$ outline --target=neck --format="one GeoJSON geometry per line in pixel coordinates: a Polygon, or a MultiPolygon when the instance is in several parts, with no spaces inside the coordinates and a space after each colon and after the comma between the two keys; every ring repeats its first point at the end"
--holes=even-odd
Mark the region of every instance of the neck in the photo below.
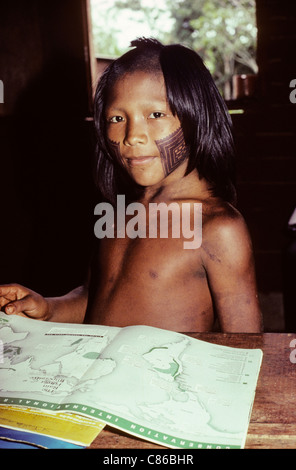
{"type": "Polygon", "coordinates": [[[169,175],[159,184],[145,188],[141,201],[145,204],[151,202],[168,202],[179,199],[203,199],[209,196],[209,192],[208,183],[204,180],[199,178],[197,170],[193,170],[192,172],[185,176],[186,166],[184,170],[180,165],[173,173],[169,175]]]}

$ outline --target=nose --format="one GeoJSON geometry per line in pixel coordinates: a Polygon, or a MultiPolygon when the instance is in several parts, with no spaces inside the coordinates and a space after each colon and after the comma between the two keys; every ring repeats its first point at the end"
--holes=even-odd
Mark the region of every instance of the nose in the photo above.
{"type": "Polygon", "coordinates": [[[132,120],[127,123],[126,131],[124,139],[124,145],[129,146],[134,146],[138,144],[143,144],[147,143],[147,136],[145,127],[144,123],[135,121],[136,120],[132,120]]]}

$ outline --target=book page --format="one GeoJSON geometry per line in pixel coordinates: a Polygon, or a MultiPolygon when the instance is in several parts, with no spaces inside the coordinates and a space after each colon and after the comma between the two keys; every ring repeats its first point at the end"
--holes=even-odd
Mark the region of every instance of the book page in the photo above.
{"type": "Polygon", "coordinates": [[[44,336],[38,341],[42,346],[28,341],[28,333],[24,332],[25,323],[7,317],[11,325],[0,328],[0,338],[3,338],[3,329],[12,328],[13,332],[9,349],[5,346],[5,361],[0,370],[0,403],[35,406],[47,411],[54,410],[81,413],[138,436],[168,447],[185,448],[226,447],[243,447],[246,436],[262,358],[262,350],[234,348],[208,343],[175,332],[144,326],[134,326],[120,329],[85,325],[62,325],[58,327],[47,324],[51,335],[45,335],[48,341],[46,349],[44,336]],[[59,329],[77,331],[77,337],[60,335],[59,329]],[[79,328],[90,335],[88,342],[80,341],[79,328]],[[51,353],[52,342],[57,336],[61,342],[51,353]],[[92,362],[91,367],[86,367],[87,360],[92,362]],[[91,332],[99,336],[92,338],[91,332]]]}
{"type": "MultiPolygon", "coordinates": [[[[102,351],[115,336],[120,332],[120,328],[91,325],[64,324],[39,321],[17,316],[10,316],[0,313],[0,339],[4,346],[4,361],[0,366],[0,396],[15,397],[44,401],[53,396],[55,403],[61,403],[64,397],[70,396],[75,389],[79,388],[79,384],[87,370],[93,366],[102,351]]],[[[101,374],[109,372],[103,370],[101,374]]]]}

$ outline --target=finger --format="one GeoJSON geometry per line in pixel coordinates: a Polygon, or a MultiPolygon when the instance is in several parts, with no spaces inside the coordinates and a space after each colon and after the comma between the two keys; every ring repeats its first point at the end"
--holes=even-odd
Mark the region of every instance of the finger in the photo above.
{"type": "Polygon", "coordinates": [[[4,298],[8,300],[13,300],[18,298],[18,296],[24,295],[24,289],[23,289],[18,285],[4,285],[0,286],[0,297],[4,298]]]}
{"type": "Polygon", "coordinates": [[[15,292],[21,288],[21,286],[17,284],[4,284],[0,285],[0,296],[3,292],[3,294],[11,292],[15,292]]]}
{"type": "Polygon", "coordinates": [[[27,289],[23,288],[17,284],[10,284],[8,285],[4,285],[0,286],[0,309],[4,310],[3,309],[6,305],[12,301],[15,301],[22,298],[26,296],[31,292],[27,289]]]}
{"type": "Polygon", "coordinates": [[[23,312],[27,312],[28,313],[34,309],[35,305],[32,300],[31,296],[27,296],[23,298],[22,299],[11,302],[6,305],[4,309],[6,314],[18,314],[23,312]]]}

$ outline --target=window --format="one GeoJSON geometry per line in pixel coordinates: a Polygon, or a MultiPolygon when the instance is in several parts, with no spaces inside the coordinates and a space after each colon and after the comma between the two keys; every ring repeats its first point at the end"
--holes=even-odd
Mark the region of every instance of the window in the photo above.
{"type": "Polygon", "coordinates": [[[233,87],[233,77],[237,75],[256,74],[258,70],[256,59],[257,30],[256,23],[256,9],[255,0],[105,0],[90,0],[94,51],[100,71],[100,63],[103,68],[109,60],[120,55],[128,49],[131,40],[143,36],[152,36],[160,40],[165,44],[177,42],[190,46],[200,54],[213,76],[217,85],[225,99],[231,99],[235,91],[233,87]]]}

